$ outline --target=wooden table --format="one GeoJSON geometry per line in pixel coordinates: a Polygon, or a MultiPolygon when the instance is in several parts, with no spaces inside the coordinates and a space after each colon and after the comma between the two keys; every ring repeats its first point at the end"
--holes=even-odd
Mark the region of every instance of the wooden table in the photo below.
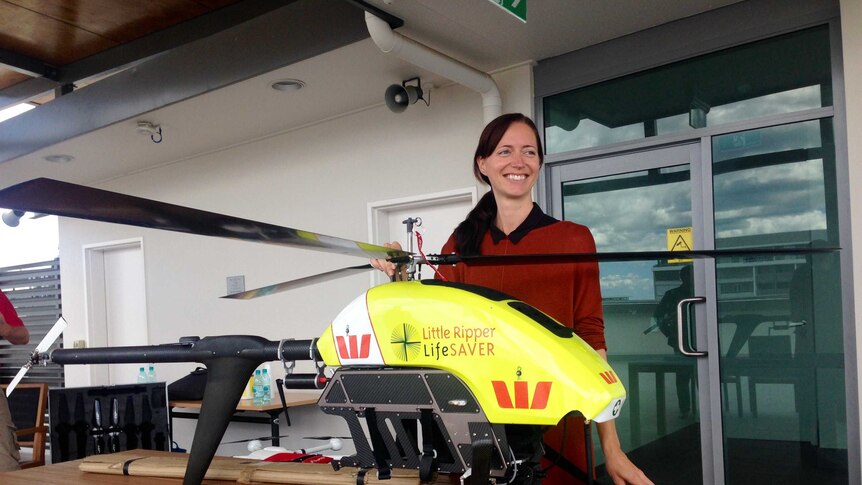
{"type": "Polygon", "coordinates": [[[685,357],[673,355],[665,357],[661,360],[655,360],[643,362],[632,362],[628,363],[629,385],[629,413],[631,417],[631,439],[634,447],[642,444],[641,437],[640,412],[640,386],[639,381],[641,373],[655,374],[656,404],[656,422],[658,436],[666,435],[665,374],[686,374],[690,376],[689,385],[691,411],[696,412],[697,408],[696,388],[694,384],[697,369],[695,362],[685,357]]]}
{"type": "MultiPolygon", "coordinates": [[[[241,400],[231,418],[232,422],[242,422],[266,424],[270,425],[273,446],[280,446],[280,426],[279,415],[284,411],[279,397],[267,404],[255,405],[252,400],[241,400]]],[[[316,404],[321,394],[321,390],[300,390],[285,392],[285,400],[287,408],[313,404],[316,404]]],[[[175,408],[184,409],[201,409],[202,401],[169,401],[169,411],[170,427],[173,431],[173,418],[198,419],[199,412],[192,412],[174,411],[175,408]]],[[[288,426],[290,426],[290,417],[285,413],[288,426]]]]}
{"type": "MultiPolygon", "coordinates": [[[[120,484],[136,485],[155,484],[182,484],[181,479],[99,474],[80,471],[78,468],[83,459],[43,466],[12,472],[0,473],[0,482],[4,485],[32,485],[36,484],[59,485],[120,484]]],[[[169,453],[155,450],[134,450],[149,456],[161,456],[169,453]]],[[[204,480],[203,484],[210,485],[224,485],[229,482],[214,480],[204,480]]]]}
{"type": "MultiPolygon", "coordinates": [[[[85,459],[79,459],[58,464],[38,467],[12,472],[0,473],[0,482],[4,485],[31,485],[35,484],[62,485],[115,484],[124,485],[155,485],[182,484],[182,478],[170,478],[85,472],[78,468],[85,459]]],[[[279,468],[269,473],[271,478],[274,471],[284,482],[309,484],[330,483],[355,483],[355,469],[343,468],[337,472],[327,465],[292,463],[271,463],[279,468]],[[292,480],[283,480],[285,473],[293,473],[292,480]],[[338,482],[328,480],[334,474],[340,475],[338,482]]],[[[124,462],[123,455],[134,457],[144,456],[162,460],[165,466],[157,472],[162,475],[169,474],[181,463],[184,469],[185,458],[189,455],[151,450],[134,450],[111,455],[99,455],[98,459],[111,465],[124,462]]],[[[418,470],[393,470],[393,479],[384,481],[377,480],[373,472],[366,475],[366,484],[397,485],[419,485],[418,470]]],[[[216,457],[213,463],[221,461],[220,474],[224,476],[231,475],[230,470],[245,469],[249,466],[241,460],[224,457],[216,457]]],[[[458,482],[458,476],[440,475],[432,483],[436,485],[452,485],[458,482]]],[[[224,480],[204,480],[201,485],[228,485],[237,482],[236,478],[227,480],[226,476],[224,480]]],[[[265,485],[258,481],[243,481],[250,485],[265,485]]]]}

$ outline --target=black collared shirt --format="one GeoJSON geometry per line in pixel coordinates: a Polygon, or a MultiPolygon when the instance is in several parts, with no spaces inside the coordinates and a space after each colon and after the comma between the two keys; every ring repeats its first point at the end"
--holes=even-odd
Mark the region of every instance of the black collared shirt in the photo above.
{"type": "Polygon", "coordinates": [[[507,237],[513,244],[517,244],[521,239],[534,229],[540,228],[558,222],[558,220],[544,213],[534,201],[532,210],[526,219],[513,231],[508,236],[492,223],[489,229],[492,240],[496,244],[507,237]]]}

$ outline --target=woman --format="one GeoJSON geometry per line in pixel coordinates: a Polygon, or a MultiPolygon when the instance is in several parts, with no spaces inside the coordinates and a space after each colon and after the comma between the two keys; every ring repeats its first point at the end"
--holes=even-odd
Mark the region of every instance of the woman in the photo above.
{"type": "MultiPolygon", "coordinates": [[[[446,243],[441,252],[467,255],[480,254],[487,255],[585,252],[595,252],[595,244],[591,234],[585,226],[557,220],[544,214],[532,200],[532,189],[536,182],[544,158],[538,130],[529,118],[521,114],[513,113],[500,116],[488,124],[481,135],[474,158],[474,176],[491,187],[446,243]]],[[[467,267],[461,264],[438,269],[448,281],[468,283],[496,289],[528,303],[574,329],[577,334],[606,358],[606,349],[597,263],[568,263],[570,264],[467,267]]],[[[608,471],[615,484],[652,485],[651,481],[628,458],[621,449],[614,421],[596,423],[608,471]]],[[[570,457],[583,469],[585,464],[583,449],[583,427],[575,422],[556,427],[545,436],[545,441],[563,456],[570,457]]],[[[548,475],[543,484],[572,483],[572,478],[558,460],[548,462],[548,475]]],[[[394,265],[383,260],[373,260],[371,264],[392,276],[395,270],[394,265]]],[[[397,242],[387,246],[400,248],[397,242]]]]}

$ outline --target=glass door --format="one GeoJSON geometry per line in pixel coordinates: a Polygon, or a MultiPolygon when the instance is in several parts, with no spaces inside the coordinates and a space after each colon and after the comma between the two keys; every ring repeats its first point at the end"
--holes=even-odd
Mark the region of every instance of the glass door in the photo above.
{"type": "MultiPolygon", "coordinates": [[[[794,483],[848,484],[846,400],[845,396],[840,264],[836,253],[724,258],[714,261],[720,383],[722,394],[722,442],[726,484],[794,483]]],[[[713,217],[715,247],[722,249],[768,247],[838,247],[838,215],[831,119],[824,118],[716,136],[711,141],[713,209],[705,215],[713,217]]]]}
{"type": "MultiPolygon", "coordinates": [[[[679,300],[704,293],[702,263],[683,260],[647,261],[599,263],[609,361],[628,390],[627,408],[616,423],[623,449],[657,483],[704,483],[701,447],[701,413],[698,407],[698,359],[681,355],[678,345],[676,312],[679,300]]],[[[701,144],[695,143],[585,161],[551,168],[549,194],[554,202],[553,212],[556,217],[586,225],[592,231],[599,252],[665,250],[672,246],[681,247],[695,245],[702,249],[703,229],[701,219],[692,215],[702,212],[700,185],[692,182],[701,180],[701,144]]],[[[697,346],[696,321],[704,322],[702,305],[697,305],[683,333],[692,348],[697,346]]],[[[595,462],[601,467],[604,459],[600,454],[595,462]]]]}
{"type": "MultiPolygon", "coordinates": [[[[810,254],[803,251],[797,254],[737,256],[691,261],[679,260],[600,263],[600,272],[609,360],[629,392],[627,405],[616,424],[625,452],[657,483],[773,484],[848,484],[847,429],[840,263],[838,252],[810,254]]],[[[705,137],[695,143],[594,158],[549,167],[548,190],[553,216],[587,225],[594,235],[598,251],[645,251],[677,248],[718,249],[838,247],[838,209],[831,119],[827,117],[705,137]]]]}

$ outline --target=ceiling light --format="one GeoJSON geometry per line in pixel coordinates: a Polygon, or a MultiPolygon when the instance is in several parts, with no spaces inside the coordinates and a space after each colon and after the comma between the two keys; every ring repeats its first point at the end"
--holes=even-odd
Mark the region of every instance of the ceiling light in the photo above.
{"type": "Polygon", "coordinates": [[[36,107],[34,104],[28,103],[21,103],[0,110],[0,122],[1,122],[19,115],[36,107]]]}
{"type": "Polygon", "coordinates": [[[42,158],[48,162],[57,163],[66,163],[70,162],[75,159],[73,156],[65,154],[56,154],[52,155],[48,155],[42,158]]]}
{"type": "Polygon", "coordinates": [[[272,89],[279,91],[287,92],[296,91],[302,88],[306,84],[302,81],[297,79],[286,79],[282,80],[276,81],[271,84],[272,89]]]}

